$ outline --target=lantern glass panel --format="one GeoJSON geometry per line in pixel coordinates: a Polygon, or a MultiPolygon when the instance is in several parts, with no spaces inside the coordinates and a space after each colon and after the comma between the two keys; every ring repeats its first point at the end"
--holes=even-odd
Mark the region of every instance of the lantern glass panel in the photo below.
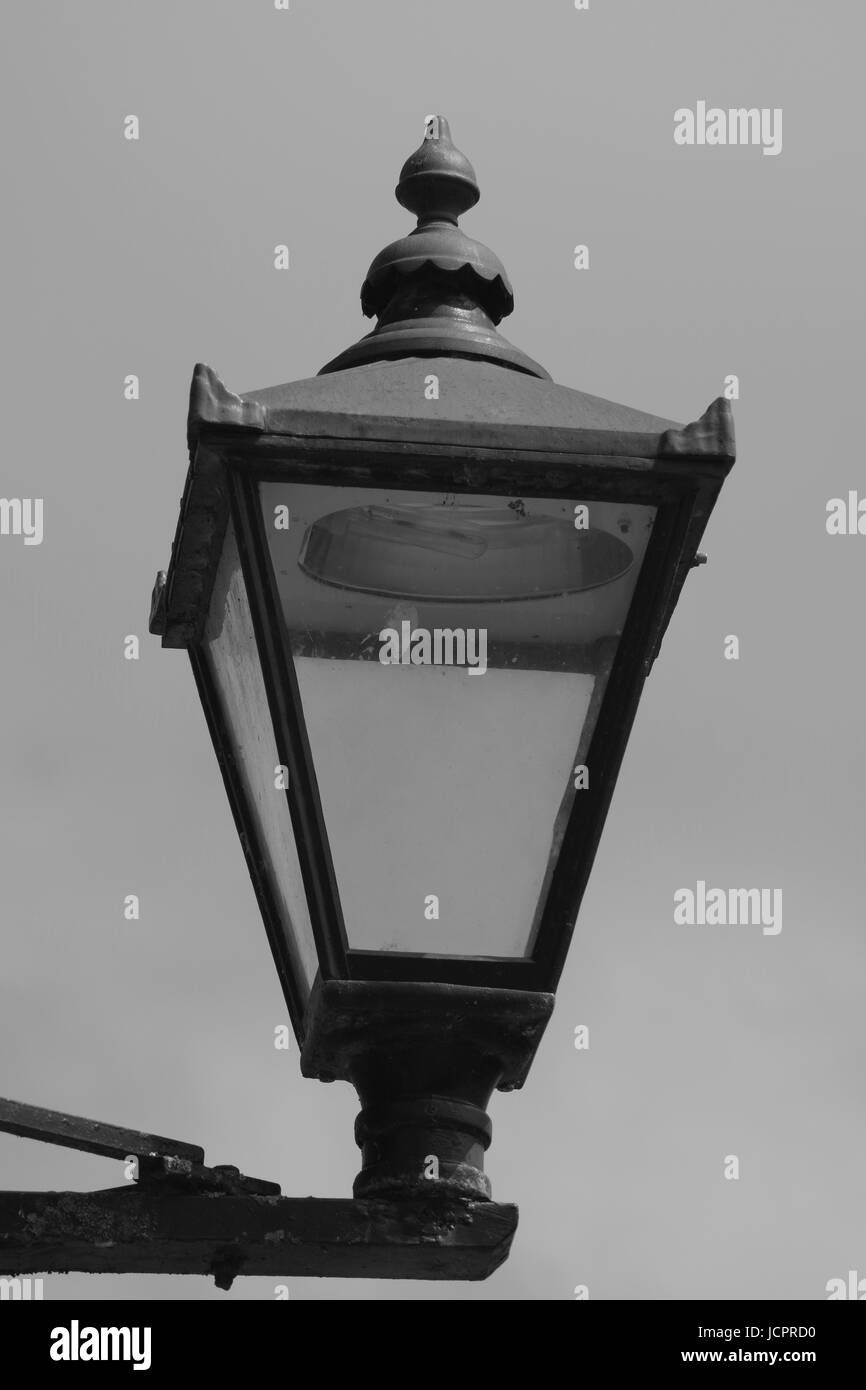
{"type": "Polygon", "coordinates": [[[653,525],[654,507],[607,502],[336,487],[268,481],[259,484],[267,549],[298,684],[350,949],[495,958],[529,956],[546,893],[581,779],[598,713],[653,525]]]}
{"type": "Polygon", "coordinates": [[[284,776],[278,772],[280,762],[260,664],[234,529],[230,520],[213,588],[201,651],[228,746],[223,752],[229,754],[245,805],[261,873],[276,911],[286,950],[301,991],[309,993],[317,971],[317,956],[293,831],[284,776]]]}

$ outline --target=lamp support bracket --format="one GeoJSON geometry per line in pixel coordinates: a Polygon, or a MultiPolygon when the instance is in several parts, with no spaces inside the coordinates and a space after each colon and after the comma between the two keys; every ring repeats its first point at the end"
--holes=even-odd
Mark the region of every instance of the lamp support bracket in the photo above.
{"type": "Polygon", "coordinates": [[[11,1101],[0,1099],[0,1131],[119,1159],[137,1159],[138,1180],[125,1186],[91,1193],[0,1191],[0,1277],[52,1272],[212,1274],[218,1287],[228,1289],[237,1275],[397,1278],[476,1280],[488,1277],[507,1257],[519,1217],[516,1206],[463,1198],[440,1190],[402,1201],[282,1197],[279,1185],[246,1177],[230,1166],[206,1167],[201,1147],[11,1101]]]}

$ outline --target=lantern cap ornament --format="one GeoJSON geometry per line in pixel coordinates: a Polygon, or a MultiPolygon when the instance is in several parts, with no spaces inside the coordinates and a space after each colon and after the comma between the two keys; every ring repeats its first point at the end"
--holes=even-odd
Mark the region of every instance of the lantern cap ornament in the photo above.
{"type": "Polygon", "coordinates": [[[428,116],[423,143],[404,163],[395,192],[398,203],[417,216],[417,228],[381,251],[372,262],[360,292],[363,315],[379,319],[375,330],[321,369],[322,375],[374,360],[440,355],[479,358],[549,381],[546,370],[496,332],[496,325],[515,308],[513,292],[505,268],[492,250],[463,233],[457,219],[479,201],[480,193],[473,165],[452,143],[448,121],[440,115],[428,116]]]}

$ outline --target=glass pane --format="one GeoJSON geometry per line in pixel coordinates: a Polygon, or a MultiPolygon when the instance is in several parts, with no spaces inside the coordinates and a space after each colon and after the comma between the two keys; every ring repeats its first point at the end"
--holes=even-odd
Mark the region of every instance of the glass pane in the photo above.
{"type": "Polygon", "coordinates": [[[248,814],[255,826],[258,852],[263,855],[265,876],[278,909],[299,984],[308,994],[317,971],[317,956],[292,828],[286,791],[275,787],[275,769],[279,762],[233,526],[229,523],[220,564],[215,580],[202,650],[218,697],[242,786],[248,814]]]}
{"type": "Polygon", "coordinates": [[[293,655],[350,948],[518,958],[526,954],[575,795],[575,767],[583,763],[654,519],[654,508],[597,502],[440,494],[263,482],[260,486],[266,535],[293,655]]]}

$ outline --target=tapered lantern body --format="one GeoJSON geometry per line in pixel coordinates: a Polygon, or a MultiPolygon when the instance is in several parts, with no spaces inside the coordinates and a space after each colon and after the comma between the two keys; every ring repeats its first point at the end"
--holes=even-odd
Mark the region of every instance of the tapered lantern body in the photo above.
{"type": "Polygon", "coordinates": [[[530,956],[562,836],[584,775],[580,774],[651,530],[653,508],[601,503],[592,508],[593,526],[576,532],[571,499],[497,497],[266,482],[259,491],[274,589],[316,774],[348,950],[421,955],[415,971],[429,972],[429,958],[524,960],[530,956]]]}
{"type": "Polygon", "coordinates": [[[484,1109],[492,1089],[521,1086],[546,1022],[638,700],[719,488],[734,456],[729,404],[717,400],[697,423],[686,427],[555,385],[539,365],[500,336],[495,326],[513,303],[506,275],[496,257],[457,228],[457,216],[477,198],[474,175],[440,119],[401,175],[398,198],[419,214],[419,228],[375,258],[361,296],[378,327],[309,380],[235,396],[204,366],[194,373],[189,421],[190,469],[171,566],[155,597],[152,625],[167,646],[187,647],[308,1076],[352,1080],[363,1100],[357,1135],[365,1160],[355,1191],[367,1195],[436,1187],[484,1197],[483,1152],[491,1134],[484,1109]]]}

